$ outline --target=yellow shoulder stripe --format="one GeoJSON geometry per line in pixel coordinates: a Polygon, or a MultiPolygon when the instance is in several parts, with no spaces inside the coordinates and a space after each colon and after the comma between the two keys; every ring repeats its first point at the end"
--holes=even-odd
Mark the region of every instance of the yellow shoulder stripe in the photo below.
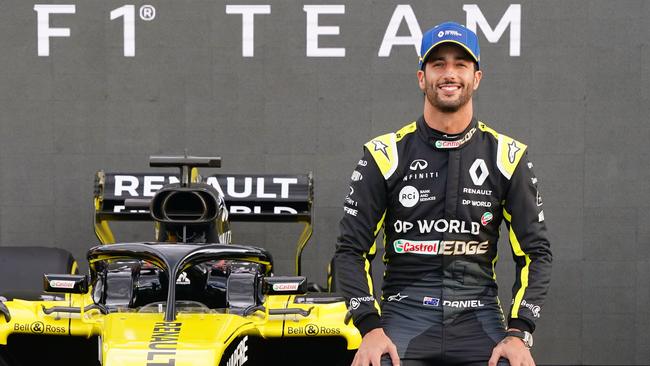
{"type": "Polygon", "coordinates": [[[415,121],[404,126],[395,133],[390,133],[379,136],[366,143],[365,146],[370,152],[383,175],[386,180],[393,174],[397,167],[399,162],[396,144],[396,142],[402,140],[407,135],[416,131],[417,125],[415,121]]]}
{"type": "Polygon", "coordinates": [[[371,154],[385,179],[388,179],[393,174],[397,167],[398,163],[398,157],[396,143],[396,133],[391,133],[379,136],[366,143],[365,146],[371,154]]]}
{"type": "Polygon", "coordinates": [[[417,127],[417,125],[415,121],[406,125],[396,132],[396,141],[400,141],[405,136],[415,131],[417,127]]]}
{"type": "Polygon", "coordinates": [[[494,130],[488,126],[484,123],[480,121],[479,120],[478,125],[479,130],[492,134],[495,138],[498,138],[499,134],[494,130]]]}
{"type": "Polygon", "coordinates": [[[498,140],[497,155],[497,166],[500,171],[507,179],[511,179],[512,176],[517,165],[527,148],[527,145],[520,142],[508,136],[498,133],[483,122],[479,122],[478,126],[480,130],[491,134],[498,140]]]}

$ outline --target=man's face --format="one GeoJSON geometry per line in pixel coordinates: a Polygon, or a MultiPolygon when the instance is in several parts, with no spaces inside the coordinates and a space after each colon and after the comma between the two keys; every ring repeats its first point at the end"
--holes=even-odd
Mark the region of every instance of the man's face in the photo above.
{"type": "Polygon", "coordinates": [[[428,102],[435,108],[444,113],[453,113],[457,111],[471,100],[474,91],[477,90],[483,73],[476,69],[475,63],[469,54],[458,45],[448,44],[443,44],[434,49],[428,58],[424,70],[417,73],[420,88],[425,94],[428,102]]]}

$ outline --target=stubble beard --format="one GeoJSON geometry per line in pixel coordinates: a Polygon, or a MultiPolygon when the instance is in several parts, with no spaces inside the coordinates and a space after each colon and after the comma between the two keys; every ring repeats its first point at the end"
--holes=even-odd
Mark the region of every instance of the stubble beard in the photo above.
{"type": "Polygon", "coordinates": [[[468,103],[471,99],[473,94],[473,86],[469,86],[464,84],[461,87],[461,93],[456,100],[444,100],[439,97],[438,91],[436,83],[428,83],[426,90],[426,97],[430,104],[441,112],[444,113],[455,113],[462,107],[468,103]]]}

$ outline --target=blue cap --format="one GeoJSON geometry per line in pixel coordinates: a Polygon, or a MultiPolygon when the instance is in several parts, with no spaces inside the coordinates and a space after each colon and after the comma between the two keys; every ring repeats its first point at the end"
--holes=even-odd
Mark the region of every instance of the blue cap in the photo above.
{"type": "Polygon", "coordinates": [[[462,46],[468,52],[478,65],[480,64],[480,51],[477,34],[464,26],[455,22],[445,22],[430,29],[423,35],[421,45],[420,52],[419,67],[421,71],[424,67],[427,58],[435,47],[444,43],[453,43],[462,46]]]}

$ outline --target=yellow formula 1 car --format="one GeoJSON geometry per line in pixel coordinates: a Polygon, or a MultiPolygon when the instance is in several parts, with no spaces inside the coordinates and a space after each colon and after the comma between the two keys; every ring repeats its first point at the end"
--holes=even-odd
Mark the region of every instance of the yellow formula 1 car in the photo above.
{"type": "Polygon", "coordinates": [[[300,254],[311,234],[312,179],[310,175],[216,175],[200,177],[198,167],[220,167],[220,158],[182,157],[151,157],[151,167],[177,167],[181,174],[155,173],[138,174],[97,172],[95,187],[95,231],[102,244],[88,250],[89,275],[77,274],[75,261],[66,250],[51,248],[25,247],[0,247],[0,366],[51,365],[242,366],[265,365],[349,365],[362,338],[349,320],[344,300],[335,294],[312,291],[317,288],[300,275],[300,254]],[[304,222],[305,228],[298,244],[295,276],[275,276],[271,254],[261,247],[230,244],[229,220],[251,221],[285,221],[304,222]],[[116,243],[108,222],[154,220],[156,238],[150,242],[116,243]]]}

